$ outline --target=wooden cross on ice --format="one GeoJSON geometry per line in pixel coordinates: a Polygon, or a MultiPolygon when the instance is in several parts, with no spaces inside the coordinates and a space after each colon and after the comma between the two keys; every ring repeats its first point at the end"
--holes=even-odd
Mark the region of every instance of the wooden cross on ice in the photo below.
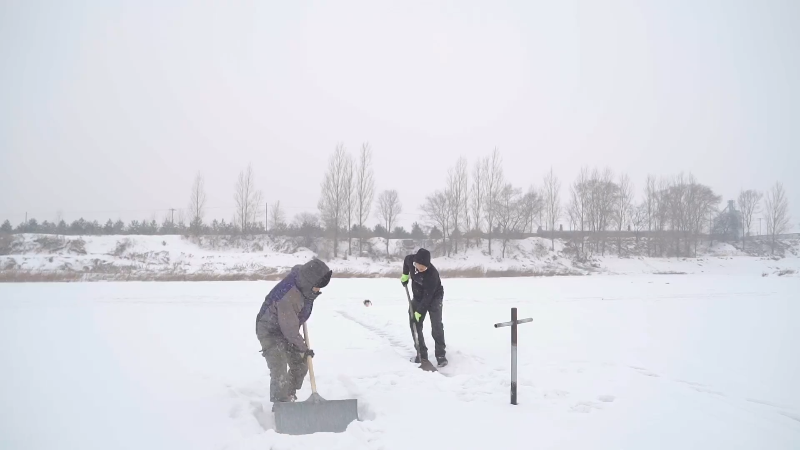
{"type": "Polygon", "coordinates": [[[517,320],[517,308],[513,307],[511,310],[511,322],[496,323],[494,326],[496,328],[511,326],[511,405],[517,405],[517,324],[532,322],[532,318],[517,320]]]}

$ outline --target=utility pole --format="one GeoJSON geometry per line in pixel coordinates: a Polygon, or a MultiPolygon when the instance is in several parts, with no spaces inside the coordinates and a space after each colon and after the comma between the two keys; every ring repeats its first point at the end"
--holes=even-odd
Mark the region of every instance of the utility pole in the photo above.
{"type": "Polygon", "coordinates": [[[760,216],[759,218],[759,236],[763,235],[762,234],[761,227],[761,222],[762,218],[760,216]]]}
{"type": "Polygon", "coordinates": [[[173,208],[168,209],[171,211],[171,222],[174,227],[174,215],[175,209],[173,208]]]}
{"type": "Polygon", "coordinates": [[[268,232],[268,202],[265,202],[265,232],[268,232]]]}

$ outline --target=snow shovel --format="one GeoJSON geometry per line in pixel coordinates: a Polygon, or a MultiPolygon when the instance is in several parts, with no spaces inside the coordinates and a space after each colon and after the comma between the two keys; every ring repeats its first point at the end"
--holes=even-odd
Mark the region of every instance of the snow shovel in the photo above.
{"type": "MultiPolygon", "coordinates": [[[[344,432],[350,423],[358,420],[357,403],[356,399],[340,400],[326,400],[317,393],[312,358],[308,355],[307,362],[309,371],[312,394],[305,402],[275,402],[274,407],[274,412],[276,432],[283,434],[296,435],[312,434],[319,432],[344,432]]],[[[306,323],[303,323],[303,329],[306,346],[310,348],[309,336],[306,323]]]]}
{"type": "Polygon", "coordinates": [[[413,310],[412,301],[408,289],[407,285],[404,287],[407,295],[409,306],[409,318],[413,336],[414,340],[415,348],[417,353],[417,357],[420,361],[420,368],[425,371],[430,372],[437,372],[437,370],[430,361],[426,359],[422,359],[419,348],[419,343],[416,324],[413,315],[413,310]]]}

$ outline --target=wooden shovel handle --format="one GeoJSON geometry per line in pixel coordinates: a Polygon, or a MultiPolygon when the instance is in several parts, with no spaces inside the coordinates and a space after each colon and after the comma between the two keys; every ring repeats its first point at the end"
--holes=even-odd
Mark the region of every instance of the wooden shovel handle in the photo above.
{"type": "MultiPolygon", "coordinates": [[[[312,393],[317,393],[314,373],[313,366],[313,358],[310,356],[306,356],[307,363],[309,371],[310,381],[311,383],[312,393]]],[[[311,350],[309,335],[306,321],[303,324],[303,330],[304,338],[307,348],[311,350]]]]}

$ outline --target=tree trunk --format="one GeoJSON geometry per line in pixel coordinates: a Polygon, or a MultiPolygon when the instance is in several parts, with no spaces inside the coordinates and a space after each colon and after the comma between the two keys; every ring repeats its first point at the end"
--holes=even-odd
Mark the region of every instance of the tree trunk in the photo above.
{"type": "Polygon", "coordinates": [[[338,228],[335,228],[334,231],[334,243],[333,247],[334,251],[334,257],[335,259],[338,255],[338,228]]]}

